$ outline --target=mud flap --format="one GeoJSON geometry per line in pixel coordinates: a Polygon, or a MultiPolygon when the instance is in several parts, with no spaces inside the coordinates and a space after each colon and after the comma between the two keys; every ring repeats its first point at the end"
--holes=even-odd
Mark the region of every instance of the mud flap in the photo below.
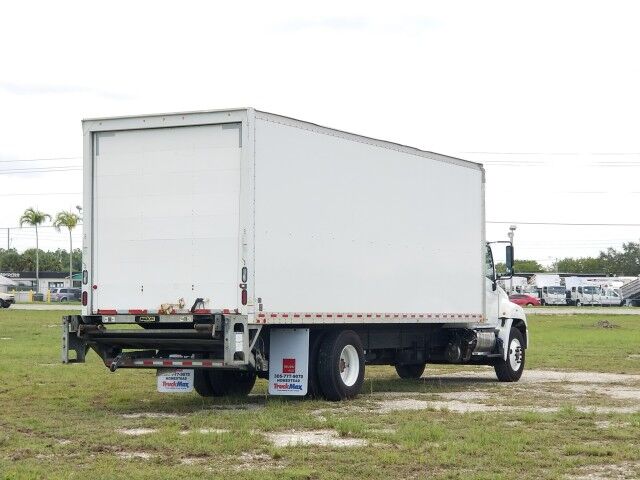
{"type": "Polygon", "coordinates": [[[307,395],[309,363],[309,328],[295,328],[293,329],[273,329],[270,333],[269,385],[269,394],[276,395],[293,395],[302,396],[307,395]]]}
{"type": "Polygon", "coordinates": [[[64,316],[62,322],[62,363],[85,363],[85,357],[89,347],[77,336],[78,327],[79,323],[78,316],[64,316]],[[75,351],[75,358],[70,358],[69,351],[75,351]]]}

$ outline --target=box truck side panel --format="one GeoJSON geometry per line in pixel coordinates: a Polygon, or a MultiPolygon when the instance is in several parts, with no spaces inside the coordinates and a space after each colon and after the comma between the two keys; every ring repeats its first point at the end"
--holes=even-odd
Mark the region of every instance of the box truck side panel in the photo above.
{"type": "Polygon", "coordinates": [[[188,309],[197,297],[211,298],[211,308],[236,307],[237,298],[240,167],[241,148],[239,138],[240,124],[231,124],[100,132],[94,134],[93,235],[92,281],[97,287],[92,293],[92,309],[140,309],[157,310],[164,303],[175,303],[182,297],[188,309]]]}
{"type": "Polygon", "coordinates": [[[255,137],[255,296],[262,299],[264,312],[417,312],[483,314],[484,260],[482,170],[476,166],[463,166],[404,151],[391,144],[387,149],[367,139],[275,117],[257,115],[255,137]]]}

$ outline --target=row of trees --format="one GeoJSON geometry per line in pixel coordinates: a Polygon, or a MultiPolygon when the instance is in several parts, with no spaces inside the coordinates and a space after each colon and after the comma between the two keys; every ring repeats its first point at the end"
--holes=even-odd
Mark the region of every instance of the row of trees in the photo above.
{"type": "Polygon", "coordinates": [[[601,251],[597,257],[568,258],[560,259],[547,268],[543,266],[538,262],[534,260],[516,260],[514,263],[514,269],[516,273],[521,272],[533,273],[534,272],[548,272],[581,273],[587,274],[592,273],[600,273],[621,276],[635,276],[640,275],[640,242],[631,242],[623,244],[620,250],[609,248],[605,251],[601,251]]]}
{"type": "MultiPolygon", "coordinates": [[[[39,255],[39,267],[41,271],[54,271],[59,272],[64,271],[69,268],[69,262],[71,259],[73,271],[80,271],[82,267],[82,253],[81,249],[77,248],[73,252],[73,256],[70,260],[68,251],[64,249],[59,249],[52,251],[46,251],[40,250],[39,255]]],[[[32,271],[36,271],[36,250],[32,248],[20,253],[14,248],[7,250],[0,247],[0,272],[11,272],[32,271]]]]}
{"type": "MultiPolygon", "coordinates": [[[[73,248],[72,233],[73,229],[77,227],[81,220],[79,213],[81,212],[81,207],[76,207],[78,210],[78,214],[71,211],[64,211],[58,212],[54,218],[47,213],[38,210],[30,206],[22,215],[19,220],[20,227],[26,225],[35,227],[36,245],[35,253],[36,289],[39,289],[39,258],[40,254],[39,245],[38,227],[49,221],[53,220],[52,225],[59,231],[63,228],[68,229],[69,237],[69,252],[73,252],[73,248]]],[[[69,278],[72,279],[73,269],[73,255],[68,255],[69,259],[69,278]]]]}

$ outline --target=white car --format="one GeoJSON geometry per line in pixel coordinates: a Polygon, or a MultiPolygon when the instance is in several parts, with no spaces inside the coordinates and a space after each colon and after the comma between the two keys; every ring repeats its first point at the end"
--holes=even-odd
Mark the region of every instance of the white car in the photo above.
{"type": "Polygon", "coordinates": [[[0,292],[0,307],[3,308],[8,308],[11,304],[15,303],[15,295],[11,294],[0,292]]]}

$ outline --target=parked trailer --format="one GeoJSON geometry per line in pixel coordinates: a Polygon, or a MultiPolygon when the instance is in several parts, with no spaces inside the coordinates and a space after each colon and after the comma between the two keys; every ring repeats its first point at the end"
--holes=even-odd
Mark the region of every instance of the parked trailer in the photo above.
{"type": "Polygon", "coordinates": [[[621,286],[620,290],[623,298],[623,303],[628,306],[640,306],[640,276],[638,278],[632,281],[621,286]]]}
{"type": "MultiPolygon", "coordinates": [[[[251,109],[238,109],[188,113],[84,120],[84,222],[82,314],[63,318],[63,362],[82,362],[91,348],[111,371],[127,368],[156,368],[159,391],[196,391],[205,397],[249,393],[257,377],[268,378],[271,395],[321,395],[332,401],[352,397],[362,388],[365,364],[394,365],[401,378],[419,378],[428,363],[493,365],[500,381],[518,381],[524,368],[528,336],[526,316],[497,285],[492,250],[485,240],[484,169],[478,164],[251,109]],[[458,289],[445,288],[454,278],[458,289]]],[[[504,242],[492,245],[505,251],[509,273],[512,269],[513,247],[504,242]]]]}

